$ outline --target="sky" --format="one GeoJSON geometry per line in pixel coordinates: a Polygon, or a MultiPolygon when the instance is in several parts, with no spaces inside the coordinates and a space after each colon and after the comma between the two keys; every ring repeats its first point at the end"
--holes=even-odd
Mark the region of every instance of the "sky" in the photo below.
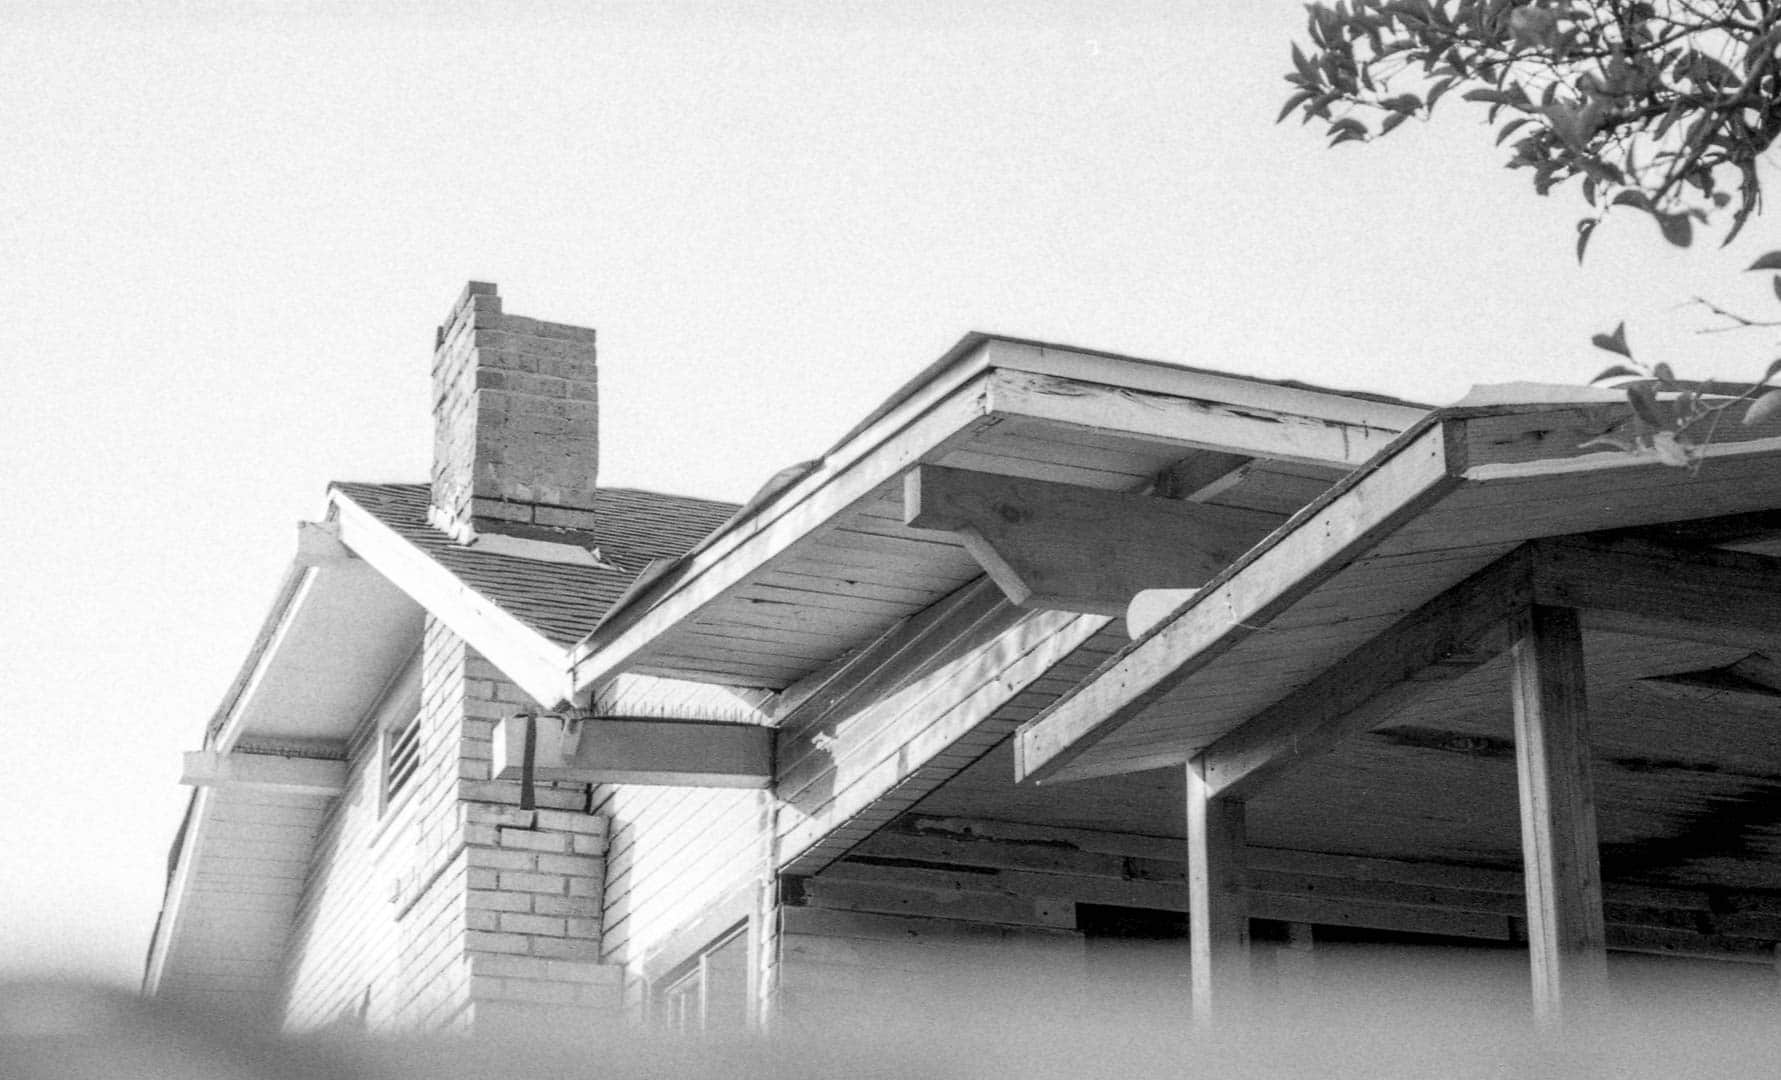
{"type": "Polygon", "coordinates": [[[1610,360],[1588,338],[1624,319],[1635,350],[1697,376],[1753,377],[1768,342],[1702,336],[1695,294],[1761,312],[1768,282],[1736,272],[1778,236],[1760,219],[1730,251],[1669,249],[1648,220],[1611,219],[1580,268],[1572,252],[1575,193],[1536,198],[1467,105],[1373,145],[1326,149],[1314,129],[1275,123],[1302,6],[1283,0],[1062,3],[276,3],[15,4],[0,0],[0,276],[12,311],[0,319],[0,709],[8,738],[0,762],[0,975],[48,972],[135,986],[161,897],[167,851],[187,796],[176,780],[271,604],[301,520],[319,517],[329,480],[424,480],[430,455],[429,368],[433,330],[468,279],[498,282],[507,311],[600,330],[602,483],[742,500],[779,468],[818,453],[967,331],[980,330],[1446,403],[1477,382],[1586,381],[1610,360]]]}

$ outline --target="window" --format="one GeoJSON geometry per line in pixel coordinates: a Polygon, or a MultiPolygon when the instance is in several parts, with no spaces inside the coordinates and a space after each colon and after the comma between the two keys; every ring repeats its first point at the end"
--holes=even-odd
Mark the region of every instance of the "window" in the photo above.
{"type": "Polygon", "coordinates": [[[667,1029],[684,1033],[734,1033],[746,1029],[749,1021],[748,958],[746,926],[734,929],[705,949],[659,986],[655,994],[657,1014],[667,1029]]]}

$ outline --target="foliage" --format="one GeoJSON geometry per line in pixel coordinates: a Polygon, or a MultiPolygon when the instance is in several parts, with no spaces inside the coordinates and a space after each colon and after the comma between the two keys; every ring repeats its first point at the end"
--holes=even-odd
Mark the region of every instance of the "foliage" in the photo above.
{"type": "MultiPolygon", "coordinates": [[[[1627,340],[1624,321],[1611,333],[1594,335],[1593,345],[1626,359],[1599,373],[1591,382],[1614,381],[1627,395],[1634,413],[1626,424],[1583,445],[1603,445],[1630,452],[1649,451],[1666,464],[1698,468],[1702,449],[1711,444],[1719,424],[1731,409],[1749,402],[1740,420],[1745,425],[1759,424],[1781,415],[1781,389],[1768,388],[1767,381],[1781,372],[1781,359],[1772,360],[1760,380],[1750,385],[1724,385],[1679,380],[1666,362],[1643,364],[1636,360],[1627,340]]],[[[1751,319],[1704,301],[1698,300],[1729,324],[1724,329],[1781,328],[1781,321],[1751,319]]],[[[1781,250],[1763,254],[1748,268],[1752,271],[1781,271],[1781,250]]],[[[1772,285],[1776,298],[1781,301],[1781,272],[1773,276],[1772,285]]]]}
{"type": "Polygon", "coordinates": [[[1281,114],[1324,123],[1332,146],[1386,136],[1411,118],[1425,118],[1448,93],[1486,107],[1499,145],[1509,145],[1509,167],[1529,170],[1539,195],[1576,177],[1592,212],[1578,223],[1577,252],[1581,260],[1591,233],[1611,208],[1623,206],[1651,215],[1669,242],[1685,247],[1713,211],[1730,208],[1729,242],[1761,204],[1756,162],[1781,131],[1781,0],[1339,0],[1308,8],[1309,51],[1293,45],[1292,94],[1281,114]]]}

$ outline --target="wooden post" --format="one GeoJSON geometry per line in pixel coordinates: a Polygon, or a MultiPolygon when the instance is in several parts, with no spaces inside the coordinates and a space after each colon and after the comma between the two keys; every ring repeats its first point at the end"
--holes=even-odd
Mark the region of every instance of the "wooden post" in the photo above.
{"type": "Polygon", "coordinates": [[[1244,891],[1244,804],[1237,799],[1212,795],[1198,763],[1187,765],[1187,868],[1191,956],[1192,1010],[1197,1027],[1211,1024],[1215,1004],[1228,1012],[1239,1011],[1248,992],[1249,940],[1247,906],[1244,891]]]}
{"type": "Polygon", "coordinates": [[[1565,1011],[1600,1003],[1606,992],[1605,944],[1596,820],[1589,771],[1589,733],[1584,664],[1576,610],[1533,605],[1516,623],[1512,649],[1514,714],[1533,1002],[1537,1019],[1544,1024],[1559,1024],[1565,1011]]]}

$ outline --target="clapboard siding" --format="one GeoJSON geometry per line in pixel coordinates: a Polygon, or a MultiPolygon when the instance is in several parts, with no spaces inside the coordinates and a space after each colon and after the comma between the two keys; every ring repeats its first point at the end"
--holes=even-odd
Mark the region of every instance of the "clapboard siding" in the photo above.
{"type": "MultiPolygon", "coordinates": [[[[765,871],[769,795],[760,791],[632,785],[599,785],[591,798],[594,811],[611,822],[602,917],[601,959],[634,971],[712,904],[765,871]]],[[[769,698],[767,693],[626,674],[601,693],[597,708],[609,714],[767,721],[760,708],[769,698]]],[[[634,1009],[645,986],[634,976],[626,992],[627,1004],[634,1009]]]]}

